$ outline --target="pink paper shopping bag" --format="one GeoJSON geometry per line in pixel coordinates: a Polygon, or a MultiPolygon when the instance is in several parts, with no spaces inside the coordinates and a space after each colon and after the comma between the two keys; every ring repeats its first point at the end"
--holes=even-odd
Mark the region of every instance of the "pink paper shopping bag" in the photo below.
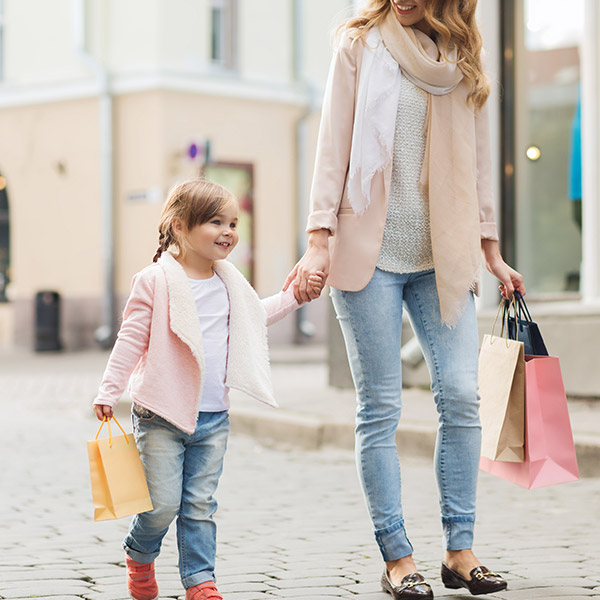
{"type": "Polygon", "coordinates": [[[579,475],[565,392],[558,358],[549,356],[525,356],[525,460],[521,463],[498,462],[482,457],[480,461],[480,469],[523,487],[530,489],[578,480],[579,475]]]}

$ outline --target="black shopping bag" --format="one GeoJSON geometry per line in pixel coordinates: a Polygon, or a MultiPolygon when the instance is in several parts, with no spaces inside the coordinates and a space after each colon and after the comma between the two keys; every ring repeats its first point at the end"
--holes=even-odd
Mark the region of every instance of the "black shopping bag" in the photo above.
{"type": "Polygon", "coordinates": [[[523,297],[518,291],[514,291],[514,298],[516,306],[515,315],[511,316],[509,313],[510,301],[506,300],[504,309],[507,322],[509,340],[511,339],[523,342],[525,355],[542,356],[548,356],[549,354],[537,324],[532,319],[523,297]]]}

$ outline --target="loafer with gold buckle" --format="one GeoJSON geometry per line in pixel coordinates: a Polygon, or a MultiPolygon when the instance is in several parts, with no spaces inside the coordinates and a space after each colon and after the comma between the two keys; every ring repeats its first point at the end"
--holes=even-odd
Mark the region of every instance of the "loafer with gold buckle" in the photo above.
{"type": "Polygon", "coordinates": [[[411,573],[403,578],[400,585],[396,586],[391,582],[386,567],[384,569],[381,580],[382,589],[393,596],[394,600],[433,600],[433,592],[428,582],[418,573],[411,573]]]}
{"type": "Polygon", "coordinates": [[[470,579],[468,580],[455,571],[451,569],[444,563],[442,563],[441,572],[441,579],[446,588],[454,589],[458,589],[462,587],[467,588],[472,595],[478,595],[496,592],[507,588],[507,582],[499,575],[490,571],[485,566],[479,566],[473,569],[470,573],[470,579]]]}

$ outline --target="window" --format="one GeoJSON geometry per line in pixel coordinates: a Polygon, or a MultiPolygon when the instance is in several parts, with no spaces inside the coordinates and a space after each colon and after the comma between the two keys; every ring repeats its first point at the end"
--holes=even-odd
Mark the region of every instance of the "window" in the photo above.
{"type": "Polygon", "coordinates": [[[210,55],[212,62],[224,68],[233,69],[235,66],[236,45],[237,29],[236,25],[237,19],[237,0],[210,0],[210,6],[211,42],[210,55]]]}
{"type": "Polygon", "coordinates": [[[570,0],[568,12],[560,0],[517,0],[502,6],[513,6],[514,72],[512,80],[505,80],[505,108],[513,108],[512,124],[507,120],[508,134],[512,139],[513,158],[505,163],[505,170],[514,180],[514,193],[505,195],[505,200],[512,204],[513,219],[502,219],[506,223],[513,223],[513,264],[524,275],[529,294],[544,297],[568,298],[579,291],[579,271],[581,259],[581,184],[579,126],[579,85],[580,79],[579,46],[583,38],[584,0],[570,0]]]}

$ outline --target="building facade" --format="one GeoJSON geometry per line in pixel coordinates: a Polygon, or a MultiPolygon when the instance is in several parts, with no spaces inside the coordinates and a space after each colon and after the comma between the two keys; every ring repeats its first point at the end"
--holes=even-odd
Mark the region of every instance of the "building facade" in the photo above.
{"type": "MultiPolygon", "coordinates": [[[[278,291],[297,258],[300,222],[305,220],[307,196],[319,117],[318,104],[326,78],[331,49],[330,31],[353,7],[344,0],[233,0],[4,0],[0,5],[0,174],[3,182],[0,200],[0,227],[10,227],[10,237],[2,235],[7,260],[0,254],[5,300],[0,306],[3,342],[29,346],[33,343],[35,294],[42,289],[60,292],[62,346],[73,350],[95,344],[94,337],[109,344],[133,274],[151,261],[157,242],[157,221],[167,190],[177,181],[203,173],[233,188],[240,197],[244,215],[242,240],[235,259],[262,296],[278,291]]],[[[274,331],[274,339],[294,339],[297,325],[292,317],[274,331]]]]}
{"type": "MultiPolygon", "coordinates": [[[[0,343],[29,346],[33,343],[35,294],[42,289],[61,293],[61,335],[66,349],[76,349],[111,340],[132,274],[150,261],[156,247],[156,224],[167,189],[181,179],[203,173],[232,188],[240,197],[244,218],[243,240],[235,259],[262,296],[276,291],[303,250],[305,222],[321,101],[331,54],[331,29],[362,4],[359,0],[64,0],[3,0],[0,4],[0,242],[0,343]]],[[[568,7],[556,0],[480,0],[478,12],[492,85],[491,107],[494,186],[503,255],[525,276],[529,302],[552,353],[560,355],[569,393],[581,396],[600,396],[599,344],[600,334],[600,113],[600,8],[595,0],[572,0],[568,7]]],[[[272,333],[276,342],[297,339],[299,331],[326,339],[328,302],[325,298],[309,306],[298,322],[291,318],[272,333]]],[[[478,306],[482,333],[489,330],[498,301],[497,283],[485,273],[478,306]]],[[[423,365],[405,369],[405,382],[427,384],[423,365]]],[[[343,354],[335,326],[330,328],[334,353],[343,354]]],[[[333,381],[348,381],[343,365],[334,374],[333,381]]]]}

